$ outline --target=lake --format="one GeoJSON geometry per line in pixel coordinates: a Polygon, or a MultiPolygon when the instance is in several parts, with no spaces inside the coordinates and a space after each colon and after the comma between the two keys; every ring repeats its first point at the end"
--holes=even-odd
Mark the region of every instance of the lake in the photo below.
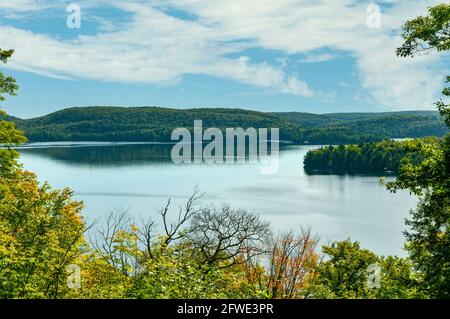
{"type": "Polygon", "coordinates": [[[352,175],[308,175],[304,172],[302,163],[306,152],[319,146],[285,146],[280,149],[279,173],[271,175],[261,175],[259,164],[250,163],[238,164],[174,164],[170,158],[170,145],[158,144],[114,143],[36,143],[19,149],[21,161],[26,169],[37,173],[40,181],[47,181],[55,188],[71,187],[74,191],[75,198],[85,202],[84,216],[90,221],[103,217],[111,210],[124,209],[138,222],[144,218],[152,218],[158,221],[158,209],[165,205],[168,198],[172,199],[173,217],[176,213],[176,209],[192,192],[196,185],[206,193],[203,199],[203,205],[228,203],[233,207],[256,212],[271,223],[275,231],[298,230],[300,226],[309,227],[320,236],[320,244],[326,244],[333,240],[343,240],[349,237],[361,242],[361,246],[383,255],[394,254],[404,256],[403,245],[404,220],[416,203],[416,199],[406,192],[390,193],[381,185],[377,176],[352,175]]]}

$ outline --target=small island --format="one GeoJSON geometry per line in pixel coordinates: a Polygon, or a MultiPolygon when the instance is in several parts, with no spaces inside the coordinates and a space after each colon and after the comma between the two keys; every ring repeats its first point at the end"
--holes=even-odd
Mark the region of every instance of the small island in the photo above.
{"type": "Polygon", "coordinates": [[[430,144],[438,143],[439,139],[434,137],[428,137],[419,139],[399,141],[391,140],[387,140],[379,142],[363,143],[356,145],[346,145],[328,146],[318,149],[309,151],[305,157],[304,162],[305,171],[309,174],[320,173],[370,173],[388,175],[397,175],[402,159],[407,159],[414,162],[420,162],[420,155],[416,153],[407,151],[409,144],[419,143],[430,144]]]}

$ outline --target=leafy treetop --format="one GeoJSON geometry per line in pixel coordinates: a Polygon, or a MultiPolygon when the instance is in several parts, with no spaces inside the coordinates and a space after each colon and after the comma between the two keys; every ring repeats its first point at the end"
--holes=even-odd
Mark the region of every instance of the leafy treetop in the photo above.
{"type": "Polygon", "coordinates": [[[397,55],[401,57],[413,56],[418,53],[423,52],[428,52],[434,49],[438,51],[445,51],[450,49],[450,4],[441,4],[436,6],[429,8],[429,15],[425,16],[420,16],[412,20],[406,22],[403,26],[403,37],[405,40],[404,44],[396,51],[397,55]]]}

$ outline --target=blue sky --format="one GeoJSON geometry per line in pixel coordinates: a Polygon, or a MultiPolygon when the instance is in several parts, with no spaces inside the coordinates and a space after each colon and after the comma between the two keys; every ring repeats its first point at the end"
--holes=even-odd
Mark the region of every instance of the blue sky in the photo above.
{"type": "Polygon", "coordinates": [[[10,114],[27,118],[41,115],[67,107],[93,105],[195,107],[235,107],[266,111],[340,112],[433,109],[433,102],[439,97],[444,77],[448,72],[448,56],[436,54],[419,57],[413,60],[396,58],[394,50],[401,42],[399,30],[404,21],[426,12],[427,7],[440,1],[388,0],[374,3],[354,0],[330,1],[282,0],[278,1],[226,0],[205,1],[201,0],[105,1],[0,0],[0,49],[14,48],[16,52],[5,72],[16,77],[20,86],[19,96],[7,99],[2,105],[10,114]],[[81,28],[68,28],[66,22],[71,13],[66,10],[71,2],[81,9],[81,28]]]}

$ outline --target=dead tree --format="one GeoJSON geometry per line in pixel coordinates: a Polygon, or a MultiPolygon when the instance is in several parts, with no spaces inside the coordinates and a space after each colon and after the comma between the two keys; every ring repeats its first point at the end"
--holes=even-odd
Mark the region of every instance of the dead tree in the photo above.
{"type": "Polygon", "coordinates": [[[248,259],[262,252],[262,247],[270,232],[269,223],[262,221],[259,215],[250,213],[241,209],[234,210],[228,205],[225,204],[220,207],[204,208],[194,215],[192,220],[191,227],[187,235],[187,239],[194,248],[194,250],[199,252],[204,262],[211,265],[214,264],[220,268],[224,268],[232,266],[236,264],[243,263],[248,259]]]}
{"type": "Polygon", "coordinates": [[[165,236],[164,244],[168,246],[171,242],[179,240],[187,236],[189,232],[182,228],[201,210],[199,206],[199,202],[204,194],[199,191],[197,187],[194,190],[193,194],[189,197],[184,206],[179,206],[177,218],[175,222],[169,222],[167,218],[171,201],[169,198],[166,205],[160,212],[164,228],[165,236]]]}
{"type": "Polygon", "coordinates": [[[117,235],[121,233],[131,233],[135,232],[137,236],[137,244],[142,253],[144,259],[148,258],[155,259],[160,254],[171,244],[184,238],[188,233],[188,224],[194,215],[200,211],[199,202],[203,195],[196,187],[193,194],[189,197],[184,205],[179,207],[174,221],[170,221],[170,210],[171,200],[169,199],[164,207],[158,212],[161,216],[164,233],[162,234],[163,241],[155,245],[155,238],[159,237],[155,232],[156,223],[150,219],[141,222],[141,226],[132,231],[132,220],[128,215],[126,211],[117,210],[110,213],[105,220],[104,227],[99,230],[91,242],[92,246],[103,256],[107,258],[112,265],[126,274],[126,270],[133,266],[136,270],[141,260],[136,260],[136,256],[131,256],[123,250],[117,248],[121,245],[117,240],[117,235]]]}

